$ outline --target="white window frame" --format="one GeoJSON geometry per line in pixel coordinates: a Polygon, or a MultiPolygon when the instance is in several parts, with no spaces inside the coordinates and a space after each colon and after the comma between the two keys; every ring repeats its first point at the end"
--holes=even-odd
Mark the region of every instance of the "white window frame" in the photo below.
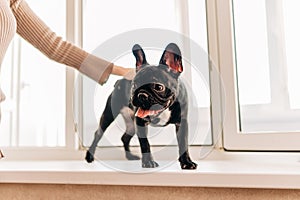
{"type": "Polygon", "coordinates": [[[217,1],[217,11],[218,31],[220,71],[225,90],[224,101],[225,111],[224,115],[223,130],[224,148],[228,150],[273,151],[298,151],[300,146],[300,134],[296,132],[277,132],[259,133],[259,134],[240,132],[238,100],[237,97],[237,82],[236,78],[237,76],[235,59],[234,40],[233,21],[232,4],[232,0],[223,0],[221,1],[217,1]]]}
{"type": "MultiPolygon", "coordinates": [[[[212,105],[211,109],[212,119],[213,138],[214,142],[218,141],[221,148],[221,146],[226,150],[252,150],[275,151],[298,151],[300,144],[300,134],[295,132],[283,133],[272,133],[250,134],[240,132],[238,122],[239,116],[237,96],[236,77],[233,30],[232,21],[232,4],[231,0],[224,0],[222,1],[207,1],[207,12],[209,51],[213,66],[220,66],[211,68],[211,97],[212,105]],[[220,95],[222,85],[224,87],[226,94],[220,95]],[[220,134],[223,130],[223,141],[219,140],[220,134]],[[222,114],[222,107],[228,108],[222,114]],[[220,71],[222,84],[218,76],[220,71]]],[[[74,159],[75,157],[82,158],[83,151],[78,151],[83,149],[79,147],[77,131],[80,130],[80,124],[74,121],[73,105],[69,102],[73,102],[73,88],[79,87],[75,83],[80,84],[80,81],[76,81],[77,72],[70,68],[66,68],[66,74],[67,78],[66,83],[67,90],[66,95],[66,146],[49,148],[39,147],[24,147],[2,148],[8,157],[17,158],[27,158],[22,155],[33,155],[31,157],[44,159],[49,158],[70,158],[70,153],[74,159]],[[66,155],[62,152],[68,152],[66,155]]],[[[82,39],[82,0],[67,0],[67,39],[81,47],[82,39]]],[[[77,106],[80,105],[80,97],[77,103],[76,101],[77,106]]],[[[80,89],[77,95],[80,96],[80,89]]]]}
{"type": "MultiPolygon", "coordinates": [[[[209,53],[211,60],[211,66],[217,66],[210,68],[211,94],[212,107],[211,108],[212,131],[214,144],[218,142],[217,146],[222,147],[226,150],[243,150],[282,151],[295,151],[299,150],[300,142],[300,134],[295,132],[283,133],[272,133],[250,134],[240,132],[238,123],[239,117],[237,94],[236,75],[232,18],[232,0],[226,0],[218,1],[215,0],[211,1],[207,1],[207,17],[209,53]],[[224,133],[221,141],[220,139],[220,132],[224,133]],[[221,94],[223,86],[226,94],[221,94]],[[227,108],[223,114],[222,107],[227,108]],[[221,79],[218,78],[221,74],[221,79]]],[[[66,143],[66,147],[15,147],[1,148],[7,157],[13,159],[73,159],[82,159],[86,149],[80,147],[78,143],[78,131],[82,128],[74,118],[74,108],[72,103],[74,99],[73,94],[74,88],[80,88],[80,81],[76,80],[78,72],[70,68],[66,68],[66,143]]],[[[66,39],[80,46],[82,43],[82,6],[83,0],[67,0],[67,32],[66,39]]],[[[80,108],[81,92],[79,89],[75,95],[78,101],[73,103],[80,108]]]]}

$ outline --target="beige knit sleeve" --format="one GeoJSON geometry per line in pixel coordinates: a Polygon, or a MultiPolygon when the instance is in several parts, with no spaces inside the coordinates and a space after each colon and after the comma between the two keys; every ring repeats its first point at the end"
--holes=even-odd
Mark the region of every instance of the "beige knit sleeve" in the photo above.
{"type": "Polygon", "coordinates": [[[26,40],[38,49],[49,58],[63,64],[73,67],[77,69],[84,74],[101,84],[105,83],[112,71],[113,63],[104,60],[86,52],[72,44],[63,40],[62,38],[57,36],[30,8],[24,0],[11,0],[11,7],[16,19],[17,23],[17,33],[26,40]]]}

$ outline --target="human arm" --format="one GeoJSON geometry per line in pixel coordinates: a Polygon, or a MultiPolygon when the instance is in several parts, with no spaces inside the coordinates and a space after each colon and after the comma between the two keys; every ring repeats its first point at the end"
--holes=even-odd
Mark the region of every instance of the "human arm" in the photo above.
{"type": "Polygon", "coordinates": [[[30,8],[24,0],[11,0],[11,7],[17,22],[17,33],[26,40],[39,50],[49,58],[58,62],[75,68],[84,74],[101,84],[105,83],[111,73],[117,75],[123,76],[129,72],[129,69],[117,66],[112,63],[88,53],[80,48],[66,41],[59,37],[36,15],[30,8]]]}

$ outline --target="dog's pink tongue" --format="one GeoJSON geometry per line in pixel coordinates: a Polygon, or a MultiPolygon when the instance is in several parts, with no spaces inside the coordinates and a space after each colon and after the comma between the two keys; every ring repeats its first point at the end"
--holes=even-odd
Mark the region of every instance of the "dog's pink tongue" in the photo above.
{"type": "Polygon", "coordinates": [[[145,118],[147,116],[155,114],[154,113],[154,111],[148,110],[143,110],[142,108],[138,108],[137,113],[136,111],[136,116],[140,118],[145,118]]]}

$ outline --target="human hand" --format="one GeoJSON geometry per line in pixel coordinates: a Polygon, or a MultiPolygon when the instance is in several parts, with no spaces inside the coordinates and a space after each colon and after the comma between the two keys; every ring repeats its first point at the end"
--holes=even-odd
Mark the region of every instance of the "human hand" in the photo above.
{"type": "Polygon", "coordinates": [[[134,77],[136,73],[136,69],[134,68],[127,68],[115,65],[114,65],[112,70],[112,74],[120,76],[122,76],[126,79],[128,80],[132,80],[134,77]]]}
{"type": "Polygon", "coordinates": [[[131,80],[135,77],[136,73],[136,69],[134,68],[126,68],[126,72],[124,73],[123,77],[128,80],[131,80]]]}

